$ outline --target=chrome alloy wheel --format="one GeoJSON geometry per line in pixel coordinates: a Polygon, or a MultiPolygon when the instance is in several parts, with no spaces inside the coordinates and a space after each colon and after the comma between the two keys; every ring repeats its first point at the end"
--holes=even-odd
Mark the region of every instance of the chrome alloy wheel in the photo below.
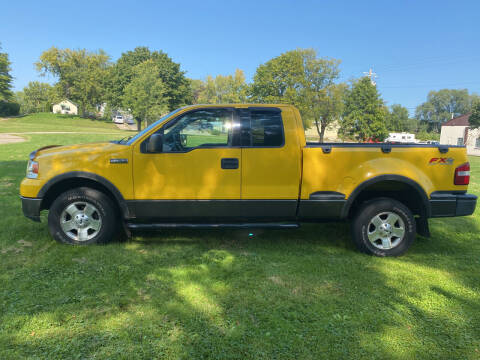
{"type": "Polygon", "coordinates": [[[100,213],[95,206],[87,202],[78,201],[68,205],[63,211],[60,218],[60,225],[65,234],[72,239],[78,241],[86,241],[91,239],[97,235],[102,226],[102,221],[100,213]]]}
{"type": "Polygon", "coordinates": [[[386,250],[394,248],[400,244],[404,238],[405,234],[405,224],[401,217],[395,213],[391,212],[383,212],[376,215],[370,220],[367,230],[368,239],[372,245],[381,250],[386,250]]]}

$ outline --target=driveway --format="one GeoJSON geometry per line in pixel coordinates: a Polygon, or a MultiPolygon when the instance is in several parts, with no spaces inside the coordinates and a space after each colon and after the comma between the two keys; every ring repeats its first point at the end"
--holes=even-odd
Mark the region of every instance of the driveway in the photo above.
{"type": "Polygon", "coordinates": [[[16,143],[25,141],[27,140],[22,137],[18,136],[9,134],[1,134],[0,132],[0,144],[16,143]]]}

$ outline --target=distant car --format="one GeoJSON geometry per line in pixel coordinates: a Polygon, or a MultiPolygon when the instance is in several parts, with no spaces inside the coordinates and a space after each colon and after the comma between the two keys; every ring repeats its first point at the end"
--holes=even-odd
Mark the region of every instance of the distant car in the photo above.
{"type": "Polygon", "coordinates": [[[135,124],[135,120],[132,118],[127,118],[125,122],[130,125],[135,124]]]}
{"type": "Polygon", "coordinates": [[[115,123],[119,124],[123,124],[124,122],[124,117],[121,115],[117,115],[113,117],[112,121],[115,123]]]}

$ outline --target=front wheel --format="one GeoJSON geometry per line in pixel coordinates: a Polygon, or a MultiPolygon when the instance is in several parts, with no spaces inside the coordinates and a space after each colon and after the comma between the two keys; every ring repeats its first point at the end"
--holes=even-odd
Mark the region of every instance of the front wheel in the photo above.
{"type": "Polygon", "coordinates": [[[113,237],[117,229],[116,218],[116,209],[110,198],[103,193],[93,189],[83,187],[67,191],[60,195],[53,203],[50,208],[48,218],[48,225],[50,233],[58,242],[75,245],[81,245],[105,243],[110,241],[113,237]]]}
{"type": "Polygon", "coordinates": [[[387,198],[382,198],[370,201],[361,206],[358,210],[354,218],[352,228],[352,236],[357,248],[361,251],[372,255],[381,256],[398,256],[404,254],[408,249],[414,240],[416,232],[414,216],[406,206],[395,200],[387,198]]]}

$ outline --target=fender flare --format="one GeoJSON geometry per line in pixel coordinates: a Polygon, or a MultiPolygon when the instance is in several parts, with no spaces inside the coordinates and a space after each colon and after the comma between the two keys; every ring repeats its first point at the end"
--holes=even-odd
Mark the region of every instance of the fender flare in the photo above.
{"type": "Polygon", "coordinates": [[[43,199],[48,192],[50,190],[57,184],[63,181],[71,179],[86,179],[91,180],[100,184],[106,188],[114,197],[119,207],[123,214],[124,218],[131,218],[130,213],[127,204],[120,191],[110,181],[103,177],[94,173],[87,172],[81,171],[71,171],[56,176],[47,181],[43,186],[38,193],[37,198],[41,198],[43,199]]]}
{"type": "Polygon", "coordinates": [[[428,197],[425,191],[420,184],[413,180],[407,177],[399,175],[390,174],[386,174],[373,177],[359,184],[350,195],[346,201],[342,210],[341,217],[343,218],[347,218],[350,210],[353,203],[361,192],[367,187],[379,182],[386,181],[394,181],[403,183],[410,186],[414,188],[421,200],[425,213],[425,217],[428,218],[430,217],[430,205],[428,197]]]}

